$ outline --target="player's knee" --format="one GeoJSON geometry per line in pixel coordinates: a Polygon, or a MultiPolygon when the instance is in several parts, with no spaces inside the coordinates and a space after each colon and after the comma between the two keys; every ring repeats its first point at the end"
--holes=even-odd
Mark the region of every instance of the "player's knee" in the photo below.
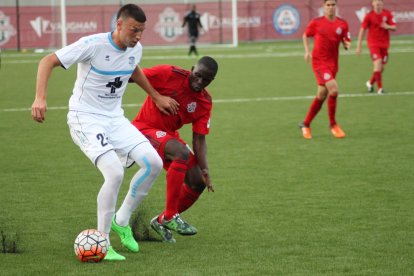
{"type": "Polygon", "coordinates": [[[147,154],[147,155],[144,159],[144,167],[145,165],[152,176],[156,176],[159,174],[163,167],[163,162],[160,156],[156,153],[155,154],[151,153],[152,154],[147,154]]]}
{"type": "Polygon", "coordinates": [[[183,146],[179,148],[178,148],[175,153],[174,156],[174,160],[180,159],[179,160],[189,161],[190,157],[190,152],[188,148],[184,146],[183,146]]]}

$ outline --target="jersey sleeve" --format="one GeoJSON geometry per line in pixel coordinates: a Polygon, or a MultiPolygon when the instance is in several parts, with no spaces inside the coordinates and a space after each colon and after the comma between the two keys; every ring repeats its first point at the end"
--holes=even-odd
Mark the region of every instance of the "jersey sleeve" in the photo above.
{"type": "Polygon", "coordinates": [[[394,18],[392,13],[388,11],[387,20],[386,24],[387,22],[387,24],[392,26],[396,26],[396,22],[394,18]]]}
{"type": "Polygon", "coordinates": [[[315,20],[311,20],[311,21],[307,26],[305,30],[305,35],[308,37],[313,37],[316,33],[316,22],[315,20]]]}
{"type": "Polygon", "coordinates": [[[361,28],[366,29],[370,27],[370,17],[368,12],[364,17],[364,18],[361,24],[361,28]]]}
{"type": "Polygon", "coordinates": [[[168,66],[153,66],[155,67],[148,68],[144,68],[142,69],[145,75],[153,87],[156,89],[160,87],[163,87],[163,85],[168,79],[168,72],[172,70],[167,67],[168,66]]]}
{"type": "Polygon", "coordinates": [[[207,135],[209,133],[210,127],[210,122],[211,110],[209,110],[206,114],[196,121],[192,123],[192,131],[199,134],[203,135],[207,135]]]}
{"type": "Polygon", "coordinates": [[[90,43],[86,38],[81,38],[81,39],[72,44],[69,45],[55,52],[56,55],[64,68],[67,69],[72,65],[77,63],[84,62],[86,63],[93,57],[95,50],[94,44],[90,43]]]}
{"type": "Polygon", "coordinates": [[[351,40],[351,35],[349,30],[349,26],[347,22],[345,22],[345,28],[343,34],[343,41],[345,41],[350,42],[351,40]]]}

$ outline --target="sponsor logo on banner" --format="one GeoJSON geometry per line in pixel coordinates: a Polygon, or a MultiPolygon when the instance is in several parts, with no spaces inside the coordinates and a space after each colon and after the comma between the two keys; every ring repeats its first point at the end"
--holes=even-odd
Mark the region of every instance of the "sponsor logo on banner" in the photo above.
{"type": "Polygon", "coordinates": [[[294,7],[290,5],[283,5],[279,7],[278,7],[273,14],[273,25],[276,31],[281,34],[284,35],[289,35],[293,34],[299,29],[301,20],[300,15],[297,9],[294,7]]]}
{"type": "Polygon", "coordinates": [[[159,14],[158,21],[156,25],[155,26],[155,32],[159,34],[164,40],[169,41],[173,41],[182,34],[183,34],[182,22],[180,18],[180,15],[172,8],[167,6],[161,14],[159,14]]]}
{"type": "Polygon", "coordinates": [[[370,9],[366,7],[363,7],[359,10],[358,10],[355,12],[360,22],[362,22],[365,17],[365,16],[370,10],[370,9]]]}
{"type": "Polygon", "coordinates": [[[400,23],[405,22],[414,22],[414,10],[412,11],[396,11],[392,13],[395,21],[400,23]]]}
{"type": "Polygon", "coordinates": [[[14,27],[10,24],[10,18],[7,16],[1,11],[0,12],[0,46],[5,44],[9,41],[12,36],[16,35],[16,31],[14,27]]]}
{"type": "MultiPolygon", "coordinates": [[[[54,22],[39,16],[35,19],[30,21],[31,26],[39,38],[46,34],[53,34],[61,32],[61,22],[54,22]]],[[[70,21],[66,23],[66,29],[67,33],[93,33],[97,31],[97,22],[93,21],[75,22],[77,21],[70,21]]]]}

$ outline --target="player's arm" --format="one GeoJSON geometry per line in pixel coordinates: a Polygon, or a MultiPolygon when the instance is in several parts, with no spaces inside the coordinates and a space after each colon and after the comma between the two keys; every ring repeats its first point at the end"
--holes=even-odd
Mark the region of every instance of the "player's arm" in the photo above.
{"type": "Polygon", "coordinates": [[[396,25],[392,25],[385,23],[387,22],[383,22],[382,21],[381,26],[383,29],[391,31],[395,31],[397,28],[397,26],[396,25]]]}
{"type": "Polygon", "coordinates": [[[179,106],[179,103],[174,100],[174,99],[167,96],[164,96],[154,89],[140,67],[138,65],[131,76],[131,79],[138,85],[148,94],[159,109],[163,113],[167,115],[177,114],[179,106]]]}
{"type": "Polygon", "coordinates": [[[312,58],[309,45],[309,41],[308,37],[306,33],[304,33],[302,37],[304,48],[305,51],[304,58],[306,62],[310,63],[312,58]]]}
{"type": "Polygon", "coordinates": [[[360,55],[362,52],[362,42],[365,35],[366,29],[365,29],[361,27],[359,31],[357,44],[356,49],[356,54],[360,55]]]}
{"type": "Polygon", "coordinates": [[[31,113],[34,120],[41,123],[45,120],[45,114],[47,110],[47,87],[48,81],[54,68],[61,65],[61,63],[55,54],[56,53],[52,53],[42,58],[38,66],[36,88],[36,94],[35,99],[32,105],[32,109],[31,113]]]}
{"type": "Polygon", "coordinates": [[[208,190],[214,192],[214,188],[211,181],[209,173],[207,155],[207,148],[206,139],[205,135],[200,134],[193,132],[193,148],[195,157],[201,169],[201,172],[203,180],[208,190]]]}

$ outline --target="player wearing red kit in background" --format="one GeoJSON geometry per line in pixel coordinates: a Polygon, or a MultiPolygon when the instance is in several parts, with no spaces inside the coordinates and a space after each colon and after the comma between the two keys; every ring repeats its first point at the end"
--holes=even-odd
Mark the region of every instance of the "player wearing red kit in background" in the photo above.
{"type": "Polygon", "coordinates": [[[178,114],[167,116],[159,112],[151,98],[147,97],[137,116],[132,123],[147,137],[164,161],[164,168],[167,172],[166,179],[166,209],[151,220],[151,227],[162,237],[165,242],[175,242],[170,229],[182,235],[193,235],[197,233],[197,229],[189,224],[181,218],[180,214],[194,204],[206,187],[210,191],[214,191],[209,175],[207,157],[207,148],[205,135],[209,133],[210,116],[212,107],[212,101],[210,95],[205,89],[214,79],[219,67],[213,58],[205,56],[198,61],[196,65],[192,67],[191,71],[185,70],[175,66],[167,65],[160,65],[142,70],[154,88],[162,95],[167,95],[177,101],[180,106],[178,114]],[[192,123],[193,138],[192,144],[194,153],[180,137],[178,131],[183,125],[192,123]]]}
{"type": "Polygon", "coordinates": [[[376,81],[378,89],[377,94],[383,94],[384,92],[382,84],[382,74],[385,65],[388,61],[388,49],[390,45],[390,36],[389,31],[392,30],[392,31],[396,30],[396,24],[392,14],[390,11],[383,8],[384,5],[383,0],[373,0],[372,2],[373,10],[366,15],[361,25],[358,37],[358,41],[356,51],[358,55],[362,53],[361,46],[366,29],[369,29],[367,41],[373,63],[373,74],[370,80],[366,84],[369,92],[373,92],[373,86],[376,81]]]}
{"type": "Polygon", "coordinates": [[[303,36],[303,42],[305,50],[305,54],[304,58],[308,62],[312,61],[312,66],[318,85],[317,95],[312,103],[305,119],[299,126],[305,139],[311,139],[312,137],[310,125],[315,116],[318,114],[326,98],[328,97],[327,103],[331,132],[336,138],[342,138],[346,135],[336,122],[336,111],[338,92],[338,85],[335,79],[338,69],[339,46],[341,42],[346,50],[350,48],[350,35],[348,29],[348,23],[344,20],[336,16],[336,6],[337,2],[334,0],[324,0],[324,16],[313,19],[308,25],[303,36]],[[311,56],[308,37],[314,37],[314,46],[311,56]]]}

